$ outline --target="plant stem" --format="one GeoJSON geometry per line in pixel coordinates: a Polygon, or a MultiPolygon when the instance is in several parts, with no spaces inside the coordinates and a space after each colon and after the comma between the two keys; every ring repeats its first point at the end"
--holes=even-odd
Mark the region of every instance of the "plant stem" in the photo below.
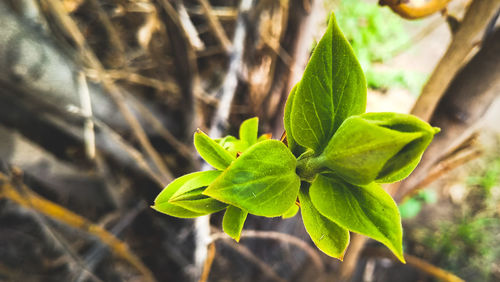
{"type": "Polygon", "coordinates": [[[309,151],[300,156],[297,161],[296,172],[302,180],[309,182],[313,181],[318,173],[323,170],[324,157],[320,156],[314,156],[313,152],[309,151]]]}

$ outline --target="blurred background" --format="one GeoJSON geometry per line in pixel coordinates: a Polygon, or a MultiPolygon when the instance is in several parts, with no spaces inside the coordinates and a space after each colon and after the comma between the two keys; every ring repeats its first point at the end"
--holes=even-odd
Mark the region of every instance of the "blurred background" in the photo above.
{"type": "Polygon", "coordinates": [[[464,281],[500,281],[500,65],[499,0],[365,0],[1,0],[0,5],[0,281],[464,281]],[[414,114],[442,129],[416,170],[405,182],[385,186],[398,203],[403,220],[406,265],[399,263],[381,244],[353,234],[343,263],[316,250],[305,230],[299,214],[289,219],[248,217],[239,245],[221,233],[222,213],[200,220],[172,218],[149,208],[157,194],[175,177],[199,169],[202,163],[191,142],[196,127],[215,135],[236,134],[240,123],[246,118],[259,116],[259,133],[269,133],[278,140],[283,132],[283,107],[290,89],[299,80],[315,43],[323,35],[330,11],[334,11],[339,24],[365,70],[368,86],[368,111],[390,111],[414,114]]]}

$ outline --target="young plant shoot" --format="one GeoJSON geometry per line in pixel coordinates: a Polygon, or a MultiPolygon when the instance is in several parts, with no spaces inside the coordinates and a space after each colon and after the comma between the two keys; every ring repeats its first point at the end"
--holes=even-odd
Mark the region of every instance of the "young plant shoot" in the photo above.
{"type": "Polygon", "coordinates": [[[392,113],[365,113],[366,101],[366,84],[363,72],[349,44],[338,27],[333,13],[326,32],[317,45],[299,83],[293,88],[286,103],[284,121],[287,138],[285,143],[269,139],[268,135],[258,136],[258,118],[252,118],[242,123],[238,138],[231,136],[213,140],[201,131],[194,133],[194,144],[201,157],[216,170],[196,172],[178,178],[168,185],[156,198],[153,208],[160,212],[177,217],[192,218],[224,210],[223,231],[238,241],[248,213],[260,216],[288,218],[294,216],[300,208],[305,228],[318,248],[328,255],[342,259],[349,242],[349,230],[372,238],[384,244],[403,262],[402,229],[399,211],[391,196],[384,191],[380,184],[398,181],[408,176],[418,164],[424,151],[439,130],[411,115],[392,113]]]}

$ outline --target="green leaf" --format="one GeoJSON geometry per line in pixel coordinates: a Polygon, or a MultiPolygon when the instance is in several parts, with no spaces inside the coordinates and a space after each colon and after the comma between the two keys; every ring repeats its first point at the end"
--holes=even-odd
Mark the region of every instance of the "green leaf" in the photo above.
{"type": "Polygon", "coordinates": [[[244,141],[245,142],[250,146],[256,143],[257,142],[258,130],[258,118],[256,117],[254,118],[248,119],[243,122],[240,126],[239,134],[240,140],[244,141]]]}
{"type": "Polygon", "coordinates": [[[429,125],[429,124],[412,115],[395,113],[368,113],[361,115],[364,119],[378,126],[388,128],[395,131],[409,133],[421,132],[422,136],[408,144],[392,158],[386,162],[377,177],[376,181],[380,183],[389,183],[401,180],[407,177],[415,168],[418,164],[425,150],[431,142],[434,135],[438,133],[440,129],[429,125]]]}
{"type": "Polygon", "coordinates": [[[208,163],[217,169],[222,170],[226,169],[236,158],[233,156],[218,143],[212,139],[200,130],[198,130],[194,136],[194,144],[201,157],[208,163]]]}
{"type": "Polygon", "coordinates": [[[402,170],[392,164],[411,165],[410,155],[405,153],[408,146],[412,146],[425,138],[426,132],[421,131],[407,132],[382,126],[365,118],[366,115],[348,117],[344,122],[330,141],[320,157],[322,164],[350,183],[359,184],[367,184],[373,181],[381,175],[392,175],[402,170]],[[402,155],[401,161],[398,159],[400,152],[402,155]],[[385,171],[389,168],[393,169],[393,171],[385,171]]]}
{"type": "Polygon", "coordinates": [[[218,177],[223,173],[221,171],[213,170],[198,172],[195,177],[187,181],[170,197],[170,201],[176,200],[180,200],[188,198],[190,193],[195,190],[206,187],[218,177]]]}
{"type": "Polygon", "coordinates": [[[331,175],[319,175],[311,185],[310,190],[310,196],[313,204],[321,214],[344,228],[367,236],[379,241],[385,245],[404,263],[402,245],[402,228],[400,216],[398,209],[393,199],[381,188],[379,184],[371,183],[365,186],[359,186],[348,183],[331,175]]]}
{"type": "Polygon", "coordinates": [[[177,192],[185,183],[189,181],[197,178],[205,172],[196,172],[194,173],[188,174],[178,178],[171,182],[168,186],[164,188],[156,198],[152,207],[154,209],[158,211],[166,214],[172,216],[183,218],[191,218],[198,217],[209,213],[201,213],[195,212],[173,204],[169,203],[169,201],[173,194],[177,192]]]}
{"type": "Polygon", "coordinates": [[[296,205],[292,205],[282,216],[283,219],[286,219],[291,218],[295,216],[299,210],[299,206],[295,204],[296,205]]]}
{"type": "Polygon", "coordinates": [[[238,153],[242,153],[244,151],[248,148],[248,144],[245,142],[243,142],[235,137],[230,135],[227,136],[223,138],[215,139],[215,141],[221,145],[226,151],[228,151],[231,156],[236,157],[238,153]]]}
{"type": "Polygon", "coordinates": [[[312,149],[317,153],[321,152],[342,122],[349,116],[364,113],[366,105],[366,81],[361,68],[348,42],[343,35],[336,23],[335,17],[332,13],[327,31],[317,45],[306,68],[302,79],[296,89],[291,105],[289,126],[291,130],[288,130],[298,144],[312,149]]]}
{"type": "Polygon", "coordinates": [[[327,255],[343,260],[344,253],[349,243],[349,231],[319,213],[317,209],[314,206],[309,196],[309,189],[301,189],[299,193],[299,198],[301,206],[301,212],[304,225],[311,238],[317,247],[327,255]]]}
{"type": "Polygon", "coordinates": [[[248,212],[245,211],[237,207],[231,205],[228,206],[223,218],[222,227],[223,227],[223,231],[235,240],[239,242],[241,234],[248,212]]]}
{"type": "Polygon", "coordinates": [[[287,100],[284,111],[284,124],[288,146],[290,150],[296,156],[300,156],[305,150],[305,148],[297,144],[294,137],[293,136],[291,122],[291,113],[293,105],[293,103],[296,91],[298,84],[297,83],[292,89],[287,99],[287,100]]]}
{"type": "Polygon", "coordinates": [[[226,204],[206,196],[202,195],[203,189],[199,189],[193,191],[189,198],[172,200],[169,202],[175,205],[189,210],[198,213],[209,214],[217,212],[225,209],[228,205],[226,204]]]}
{"type": "Polygon", "coordinates": [[[267,140],[255,144],[247,150],[238,158],[213,182],[209,186],[204,192],[204,194],[220,201],[236,206],[253,214],[268,217],[280,216],[294,204],[299,188],[299,177],[295,174],[296,163],[296,159],[284,144],[276,140],[267,140]]]}
{"type": "Polygon", "coordinates": [[[173,204],[198,213],[203,213],[207,214],[217,212],[227,207],[227,204],[218,201],[201,194],[210,183],[216,179],[222,172],[220,171],[213,170],[211,171],[206,171],[202,172],[196,177],[186,182],[170,197],[169,202],[173,204]]]}

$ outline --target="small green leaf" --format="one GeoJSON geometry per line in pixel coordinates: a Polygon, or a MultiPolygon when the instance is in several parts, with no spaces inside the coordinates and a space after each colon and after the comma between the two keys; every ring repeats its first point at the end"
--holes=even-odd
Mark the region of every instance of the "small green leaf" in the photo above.
{"type": "Polygon", "coordinates": [[[227,136],[219,139],[215,139],[215,141],[219,143],[226,151],[228,151],[231,156],[236,157],[238,153],[242,153],[244,151],[248,148],[248,144],[247,143],[240,140],[233,136],[229,135],[227,136]]]}
{"type": "Polygon", "coordinates": [[[244,141],[245,142],[250,146],[256,143],[257,142],[258,130],[258,118],[256,117],[254,118],[248,119],[243,122],[240,127],[239,134],[240,140],[244,141]]]}
{"type": "Polygon", "coordinates": [[[280,216],[294,204],[299,188],[299,177],[295,174],[296,163],[296,159],[284,144],[276,140],[267,140],[255,144],[247,150],[238,158],[213,182],[209,186],[204,192],[204,194],[220,201],[236,206],[253,214],[268,217],[280,216]]]}
{"type": "Polygon", "coordinates": [[[344,228],[367,236],[379,241],[385,245],[404,263],[402,245],[402,228],[400,216],[398,209],[393,199],[381,188],[379,184],[371,183],[365,186],[359,186],[353,185],[331,175],[319,175],[311,185],[310,190],[310,196],[313,204],[321,214],[344,228]]]}
{"type": "Polygon", "coordinates": [[[245,211],[235,206],[229,205],[224,215],[222,225],[223,231],[235,240],[239,242],[241,234],[248,212],[245,211]]]}
{"type": "Polygon", "coordinates": [[[350,45],[343,35],[336,23],[335,17],[332,12],[327,30],[317,45],[306,68],[302,79],[296,89],[291,105],[289,126],[291,130],[287,129],[287,133],[291,132],[294,140],[302,146],[313,149],[317,153],[321,152],[342,122],[349,116],[364,113],[366,105],[366,83],[364,75],[350,45]]]}
{"type": "Polygon", "coordinates": [[[194,212],[176,205],[169,203],[169,201],[173,194],[177,192],[185,183],[193,179],[197,178],[205,172],[196,172],[194,173],[188,174],[178,178],[173,181],[165,188],[164,188],[156,198],[152,207],[154,209],[158,211],[166,214],[172,216],[183,218],[191,218],[198,217],[209,213],[202,213],[194,212]]]}
{"type": "Polygon", "coordinates": [[[169,203],[173,204],[198,213],[203,213],[207,214],[217,212],[227,207],[227,204],[218,201],[201,194],[206,188],[206,187],[222,173],[221,171],[211,170],[213,171],[205,171],[199,173],[198,177],[192,179],[183,184],[169,199],[169,203]]]}
{"type": "Polygon", "coordinates": [[[301,212],[304,225],[308,233],[315,244],[318,248],[328,255],[342,260],[346,249],[349,243],[349,232],[347,229],[343,228],[334,222],[320,214],[311,201],[308,189],[303,190],[302,187],[299,193],[299,198],[301,206],[301,212]]]}
{"type": "Polygon", "coordinates": [[[413,132],[404,132],[382,126],[364,118],[365,115],[348,117],[344,122],[330,141],[320,157],[325,166],[350,183],[359,184],[367,184],[375,180],[384,170],[388,161],[402,151],[405,146],[413,144],[412,141],[418,140],[423,137],[425,133],[421,131],[413,132]]]}
{"type": "Polygon", "coordinates": [[[272,134],[268,133],[260,135],[258,139],[257,138],[257,142],[259,142],[271,139],[272,138],[272,134]]]}
{"type": "Polygon", "coordinates": [[[190,194],[189,198],[179,199],[168,201],[175,205],[197,213],[209,214],[217,212],[225,209],[228,205],[226,204],[206,196],[201,193],[205,190],[201,188],[197,190],[193,190],[190,194]]]}
{"type": "Polygon", "coordinates": [[[291,218],[295,216],[299,210],[299,206],[295,204],[296,205],[292,205],[282,216],[283,219],[291,218]]]}
{"type": "Polygon", "coordinates": [[[200,130],[198,130],[194,136],[194,144],[201,157],[208,163],[218,170],[223,170],[227,168],[236,157],[233,156],[218,143],[212,139],[200,130]]]}
{"type": "Polygon", "coordinates": [[[194,190],[198,190],[198,189],[206,187],[218,177],[223,173],[221,171],[213,170],[207,170],[209,171],[204,171],[197,173],[196,177],[193,178],[187,181],[170,197],[170,201],[175,200],[175,199],[180,200],[188,198],[188,194],[194,190]]]}

